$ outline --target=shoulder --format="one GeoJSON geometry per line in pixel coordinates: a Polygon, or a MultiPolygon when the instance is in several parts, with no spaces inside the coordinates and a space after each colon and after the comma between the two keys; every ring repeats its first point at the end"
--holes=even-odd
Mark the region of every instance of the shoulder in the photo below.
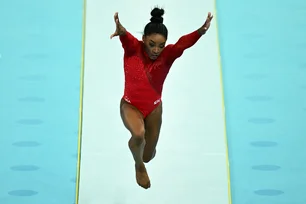
{"type": "Polygon", "coordinates": [[[166,45],[166,46],[163,51],[165,53],[171,52],[172,49],[174,45],[173,44],[170,44],[166,45]]]}
{"type": "Polygon", "coordinates": [[[166,45],[165,49],[170,49],[175,45],[173,44],[170,44],[166,45]]]}

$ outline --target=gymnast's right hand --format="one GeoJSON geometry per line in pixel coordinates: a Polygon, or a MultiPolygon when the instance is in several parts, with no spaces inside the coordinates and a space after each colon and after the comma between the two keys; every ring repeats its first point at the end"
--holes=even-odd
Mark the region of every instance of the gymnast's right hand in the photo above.
{"type": "Polygon", "coordinates": [[[114,33],[110,36],[111,39],[116,36],[124,35],[126,31],[126,30],[121,24],[119,20],[118,13],[117,11],[114,16],[114,18],[116,25],[116,29],[114,33]]]}

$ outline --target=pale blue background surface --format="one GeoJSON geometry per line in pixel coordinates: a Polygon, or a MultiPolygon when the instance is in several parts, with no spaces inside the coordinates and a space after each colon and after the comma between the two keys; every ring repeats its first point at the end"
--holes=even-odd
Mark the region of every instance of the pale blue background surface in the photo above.
{"type": "Polygon", "coordinates": [[[82,1],[42,1],[33,0],[29,1],[0,1],[0,23],[1,27],[0,38],[0,129],[0,158],[1,162],[0,171],[0,204],[73,204],[75,197],[75,188],[78,118],[80,69],[81,61],[82,1]]]}
{"type": "Polygon", "coordinates": [[[227,131],[229,147],[231,174],[232,204],[306,204],[306,166],[305,162],[306,152],[306,61],[305,53],[306,49],[306,2],[301,0],[285,1],[277,1],[273,0],[267,1],[232,1],[218,0],[217,5],[219,25],[225,96],[227,131]]]}

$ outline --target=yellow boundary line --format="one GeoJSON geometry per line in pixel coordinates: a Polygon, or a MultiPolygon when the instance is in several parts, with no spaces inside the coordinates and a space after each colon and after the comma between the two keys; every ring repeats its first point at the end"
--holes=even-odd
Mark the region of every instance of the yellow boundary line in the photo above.
{"type": "Polygon", "coordinates": [[[214,0],[215,18],[216,26],[217,38],[218,54],[218,58],[220,73],[221,92],[222,94],[222,104],[224,123],[224,135],[226,150],[226,159],[227,167],[228,185],[228,203],[230,204],[232,203],[231,192],[230,169],[229,158],[228,147],[228,143],[226,129],[225,106],[224,97],[223,80],[222,75],[223,77],[222,70],[221,55],[219,37],[218,27],[217,18],[217,0],[214,0]]]}
{"type": "Polygon", "coordinates": [[[83,98],[84,82],[84,78],[85,50],[85,44],[86,24],[86,0],[83,0],[83,8],[82,27],[82,45],[81,64],[80,84],[80,93],[79,112],[79,116],[78,135],[78,151],[77,160],[76,185],[75,200],[75,204],[79,204],[79,194],[80,178],[80,174],[81,154],[81,150],[82,136],[82,132],[83,112],[83,98]]]}

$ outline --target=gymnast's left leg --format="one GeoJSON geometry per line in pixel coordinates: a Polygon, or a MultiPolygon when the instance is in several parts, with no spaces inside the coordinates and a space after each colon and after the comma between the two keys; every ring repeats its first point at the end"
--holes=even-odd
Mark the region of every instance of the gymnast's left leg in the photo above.
{"type": "Polygon", "coordinates": [[[144,119],[145,127],[145,141],[146,141],[143,154],[143,160],[146,164],[147,163],[155,157],[156,152],[156,148],[160,133],[162,122],[162,102],[160,102],[160,104],[144,119]]]}

